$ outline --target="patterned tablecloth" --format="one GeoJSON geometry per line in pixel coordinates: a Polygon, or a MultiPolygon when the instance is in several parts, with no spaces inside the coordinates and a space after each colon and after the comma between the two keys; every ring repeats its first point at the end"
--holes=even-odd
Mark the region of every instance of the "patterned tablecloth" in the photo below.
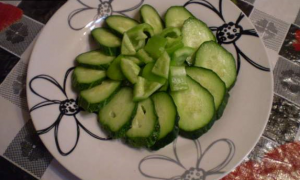
{"type": "MultiPolygon", "coordinates": [[[[267,51],[272,64],[274,76],[274,100],[272,110],[267,127],[258,143],[251,153],[239,167],[223,179],[228,180],[249,179],[265,179],[300,180],[300,132],[299,128],[300,120],[300,0],[231,0],[250,18],[267,47],[267,51]]],[[[49,19],[66,1],[0,1],[0,113],[1,117],[0,126],[0,179],[7,180],[23,179],[28,180],[40,179],[49,180],[74,180],[79,179],[70,173],[55,160],[46,149],[36,134],[27,108],[25,86],[27,67],[29,59],[34,43],[42,29],[49,19]],[[8,16],[13,10],[15,16],[8,16]]]]}

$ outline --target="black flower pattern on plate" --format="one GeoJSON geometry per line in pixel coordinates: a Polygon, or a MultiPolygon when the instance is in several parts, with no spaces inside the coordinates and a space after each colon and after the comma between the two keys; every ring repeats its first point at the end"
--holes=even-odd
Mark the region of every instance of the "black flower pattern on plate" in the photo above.
{"type": "Polygon", "coordinates": [[[257,32],[253,29],[244,29],[240,24],[240,22],[244,19],[245,15],[241,13],[235,22],[227,22],[223,14],[223,0],[219,0],[219,7],[217,8],[210,3],[209,1],[205,0],[191,0],[184,4],[185,8],[186,7],[190,5],[200,5],[206,8],[207,8],[213,12],[222,20],[223,23],[224,24],[218,27],[216,26],[210,27],[211,30],[216,32],[216,36],[219,44],[232,44],[236,50],[237,56],[237,72],[239,73],[241,65],[241,58],[243,58],[249,63],[256,68],[263,71],[270,71],[270,69],[259,64],[255,62],[251,59],[238,47],[236,43],[241,37],[245,35],[249,36],[258,37],[257,32]]]}
{"type": "Polygon", "coordinates": [[[143,4],[144,0],[139,0],[140,2],[134,6],[129,8],[126,8],[122,10],[114,10],[112,3],[115,0],[99,0],[99,4],[98,7],[96,7],[88,5],[88,1],[84,2],[81,0],[77,0],[77,2],[84,6],[83,7],[75,10],[70,13],[68,17],[68,23],[71,29],[76,30],[80,30],[84,28],[85,28],[86,25],[85,25],[81,27],[76,27],[72,24],[72,20],[80,13],[90,10],[91,10],[95,11],[96,15],[94,17],[94,21],[96,21],[102,18],[105,18],[113,14],[120,14],[126,16],[128,16],[124,13],[131,11],[132,11],[138,8],[143,4]]]}
{"type": "Polygon", "coordinates": [[[5,32],[6,34],[6,40],[12,42],[13,44],[23,42],[28,35],[28,29],[27,25],[26,25],[22,23],[16,23],[12,25],[11,25],[7,31],[5,32]]]}
{"type": "Polygon", "coordinates": [[[63,86],[61,86],[53,77],[44,74],[38,75],[31,79],[29,83],[29,87],[32,93],[39,97],[43,99],[43,101],[33,106],[30,110],[30,112],[46,106],[55,105],[59,105],[58,112],[58,116],[54,122],[53,124],[46,128],[45,129],[37,130],[37,134],[40,135],[47,133],[51,130],[54,129],[54,136],[57,149],[61,155],[65,156],[68,155],[73,152],[77,145],[79,140],[81,130],[85,131],[88,134],[92,137],[101,140],[109,140],[112,138],[106,138],[100,137],[93,133],[85,127],[83,125],[78,119],[76,115],[81,111],[81,108],[77,105],[77,100],[69,98],[66,92],[66,86],[67,78],[68,80],[70,73],[74,70],[74,66],[73,68],[68,69],[65,75],[64,80],[63,86]],[[73,117],[74,120],[76,124],[76,131],[77,129],[76,139],[75,143],[71,149],[66,152],[64,152],[61,148],[58,138],[58,132],[59,126],[64,116],[68,116],[73,117]],[[33,82],[37,80],[43,80],[58,88],[63,94],[65,98],[66,99],[58,100],[51,100],[50,98],[46,97],[43,96],[36,91],[33,87],[33,82]]]}
{"type": "MultiPolygon", "coordinates": [[[[222,171],[232,159],[235,153],[235,145],[231,140],[227,139],[221,139],[217,140],[212,143],[203,151],[202,150],[201,145],[199,140],[194,140],[194,145],[196,152],[197,159],[195,159],[195,164],[191,167],[187,167],[187,165],[183,165],[182,160],[179,155],[179,149],[177,146],[177,138],[173,143],[173,148],[174,158],[169,157],[164,155],[151,155],[147,156],[140,161],[139,166],[139,170],[142,175],[149,178],[165,180],[205,180],[207,176],[221,174],[226,173],[222,171]],[[214,167],[209,169],[205,169],[201,167],[201,163],[205,156],[209,153],[211,149],[219,143],[225,143],[228,148],[228,153],[224,159],[220,160],[220,163],[214,167]],[[149,173],[145,172],[148,171],[143,168],[143,166],[152,161],[166,163],[170,166],[172,164],[181,168],[181,172],[173,171],[171,177],[162,177],[156,174],[149,173]]],[[[151,168],[161,168],[161,166],[154,166],[151,168]]]]}

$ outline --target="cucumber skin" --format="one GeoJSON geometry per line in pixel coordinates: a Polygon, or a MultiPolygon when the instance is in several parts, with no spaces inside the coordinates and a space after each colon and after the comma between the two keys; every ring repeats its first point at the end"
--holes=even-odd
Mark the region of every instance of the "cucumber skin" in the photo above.
{"type": "MultiPolygon", "coordinates": [[[[76,64],[77,66],[81,66],[87,68],[99,70],[107,70],[110,65],[112,61],[108,64],[102,64],[98,65],[88,64],[80,62],[79,63],[78,57],[88,52],[85,52],[80,54],[76,57],[76,60],[75,58],[76,64]]],[[[90,50],[89,52],[91,52],[90,50]]]]}
{"type": "Polygon", "coordinates": [[[101,50],[107,55],[111,56],[115,56],[119,55],[121,51],[120,52],[120,47],[109,47],[102,45],[98,43],[100,47],[100,51],[101,50]]]}
{"type": "Polygon", "coordinates": [[[94,37],[93,32],[93,31],[97,29],[97,28],[93,30],[92,29],[91,35],[92,33],[92,36],[99,46],[99,49],[102,50],[104,54],[111,56],[116,56],[120,54],[120,47],[122,46],[114,47],[109,47],[105,46],[102,44],[101,44],[98,42],[96,37],[94,37]]]}
{"type": "Polygon", "coordinates": [[[235,85],[237,81],[238,76],[237,78],[236,76],[235,80],[231,86],[227,88],[228,93],[235,85]]]}
{"type": "Polygon", "coordinates": [[[140,8],[139,13],[141,18],[141,22],[144,23],[146,23],[141,11],[142,7],[145,6],[152,8],[156,13],[156,14],[159,18],[162,26],[162,31],[164,28],[164,23],[162,19],[159,14],[155,8],[148,4],[145,4],[140,8]]]}
{"type": "MultiPolygon", "coordinates": [[[[158,139],[160,130],[160,127],[157,114],[156,115],[155,107],[152,108],[154,108],[155,118],[156,116],[155,120],[154,129],[149,137],[136,137],[134,138],[126,136],[125,139],[125,141],[129,143],[131,146],[136,147],[145,147],[149,148],[155,144],[157,139],[158,139]]],[[[134,113],[132,117],[130,123],[134,118],[136,113],[134,113]]],[[[150,98],[151,101],[153,106],[154,106],[154,103],[152,99],[150,98]]],[[[136,105],[136,110],[138,106],[139,105],[136,105]]],[[[131,127],[131,122],[130,125],[131,127]]],[[[137,102],[136,104],[138,104],[137,102]]]]}
{"type": "Polygon", "coordinates": [[[224,97],[222,101],[222,102],[217,110],[217,120],[219,120],[222,116],[225,109],[227,105],[230,95],[228,92],[226,92],[224,97]]]}
{"type": "Polygon", "coordinates": [[[81,63],[77,61],[77,65],[80,66],[87,68],[99,70],[107,70],[110,65],[110,64],[95,65],[88,64],[82,63],[81,63]]]}
{"type": "Polygon", "coordinates": [[[120,90],[121,86],[119,86],[107,99],[99,103],[90,104],[90,103],[80,96],[79,95],[78,101],[78,105],[86,111],[91,113],[96,112],[98,112],[103,106],[107,104],[116,93],[120,90]]]}
{"type": "Polygon", "coordinates": [[[159,140],[158,139],[154,145],[149,148],[152,150],[158,150],[166,146],[174,141],[174,139],[176,139],[178,135],[179,131],[179,129],[177,125],[175,125],[174,129],[163,138],[159,140]]]}
{"type": "Polygon", "coordinates": [[[77,90],[78,91],[80,91],[88,89],[96,86],[100,84],[101,84],[101,83],[105,78],[105,77],[96,81],[95,81],[92,83],[79,83],[77,79],[77,77],[73,72],[72,77],[72,84],[73,88],[77,90]]]}
{"type": "MultiPolygon", "coordinates": [[[[179,118],[180,118],[178,114],[177,110],[176,110],[175,121],[173,130],[166,135],[166,136],[161,139],[156,141],[156,143],[152,146],[149,148],[152,150],[158,150],[166,146],[174,141],[177,137],[179,133],[178,122],[179,122],[179,118]]],[[[172,97],[166,92],[166,94],[168,94],[176,109],[175,101],[174,103],[174,101],[172,97]]]]}
{"type": "MultiPolygon", "coordinates": [[[[179,118],[178,114],[176,110],[177,115],[176,113],[176,116],[175,125],[172,131],[166,135],[166,136],[161,139],[156,141],[156,143],[152,146],[149,148],[152,150],[158,150],[166,146],[174,141],[177,137],[179,133],[179,131],[178,124],[180,116],[179,118]]],[[[172,101],[174,100],[171,97],[172,101]]],[[[173,103],[175,104],[174,101],[173,103]]]]}
{"type": "MultiPolygon", "coordinates": [[[[105,23],[109,29],[110,30],[112,30],[110,31],[119,37],[122,38],[123,37],[123,33],[120,32],[116,30],[111,26],[110,25],[109,23],[105,22],[105,23]]],[[[119,16],[123,18],[126,18],[134,22],[136,22],[136,26],[137,25],[140,23],[136,20],[125,16],[117,15],[110,15],[113,16],[119,16]]],[[[110,16],[109,16],[104,20],[106,21],[110,16]]]]}
{"type": "Polygon", "coordinates": [[[209,131],[215,122],[217,117],[215,112],[215,115],[214,116],[210,121],[210,122],[203,127],[194,131],[185,131],[181,129],[179,130],[179,134],[184,137],[190,139],[194,140],[197,139],[204,134],[209,131]]]}
{"type": "Polygon", "coordinates": [[[126,136],[125,140],[132,146],[135,147],[145,147],[149,148],[154,145],[156,141],[159,136],[160,124],[159,126],[158,118],[156,118],[153,132],[151,134],[149,137],[138,137],[134,138],[130,137],[130,138],[126,136]]]}
{"type": "MultiPolygon", "coordinates": [[[[115,132],[111,130],[109,126],[104,124],[99,121],[101,125],[101,126],[105,132],[106,132],[108,136],[109,134],[109,137],[111,137],[115,139],[119,138],[123,138],[126,137],[126,132],[131,128],[131,124],[134,117],[136,113],[137,109],[137,102],[135,106],[135,107],[130,117],[130,121],[129,121],[122,126],[119,131],[115,132]]],[[[106,103],[107,104],[109,101],[106,102],[106,103]]]]}

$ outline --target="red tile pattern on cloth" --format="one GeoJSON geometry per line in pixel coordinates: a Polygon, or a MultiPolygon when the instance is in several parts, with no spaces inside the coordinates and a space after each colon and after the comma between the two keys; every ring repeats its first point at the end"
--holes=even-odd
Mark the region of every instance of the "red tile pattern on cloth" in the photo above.
{"type": "Polygon", "coordinates": [[[246,162],[242,164],[233,171],[228,175],[221,180],[267,180],[265,179],[272,180],[300,180],[300,142],[294,142],[292,143],[288,143],[281,146],[265,154],[261,162],[256,162],[251,160],[246,162]]]}
{"type": "Polygon", "coordinates": [[[1,31],[12,24],[21,19],[22,15],[23,15],[23,11],[20,9],[14,6],[9,4],[5,4],[0,2],[0,31],[1,31]]]}
{"type": "Polygon", "coordinates": [[[293,46],[295,50],[296,51],[300,51],[300,30],[297,30],[295,33],[295,41],[293,42],[293,46]]]}

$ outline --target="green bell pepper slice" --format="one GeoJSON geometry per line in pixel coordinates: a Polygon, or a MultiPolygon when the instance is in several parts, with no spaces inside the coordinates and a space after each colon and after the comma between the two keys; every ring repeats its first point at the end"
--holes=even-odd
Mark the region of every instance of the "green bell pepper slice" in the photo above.
{"type": "Polygon", "coordinates": [[[155,59],[159,58],[163,53],[165,50],[166,44],[167,46],[167,41],[164,37],[156,35],[156,36],[151,37],[148,41],[144,49],[145,49],[146,52],[150,54],[150,56],[154,58],[155,59]]]}

